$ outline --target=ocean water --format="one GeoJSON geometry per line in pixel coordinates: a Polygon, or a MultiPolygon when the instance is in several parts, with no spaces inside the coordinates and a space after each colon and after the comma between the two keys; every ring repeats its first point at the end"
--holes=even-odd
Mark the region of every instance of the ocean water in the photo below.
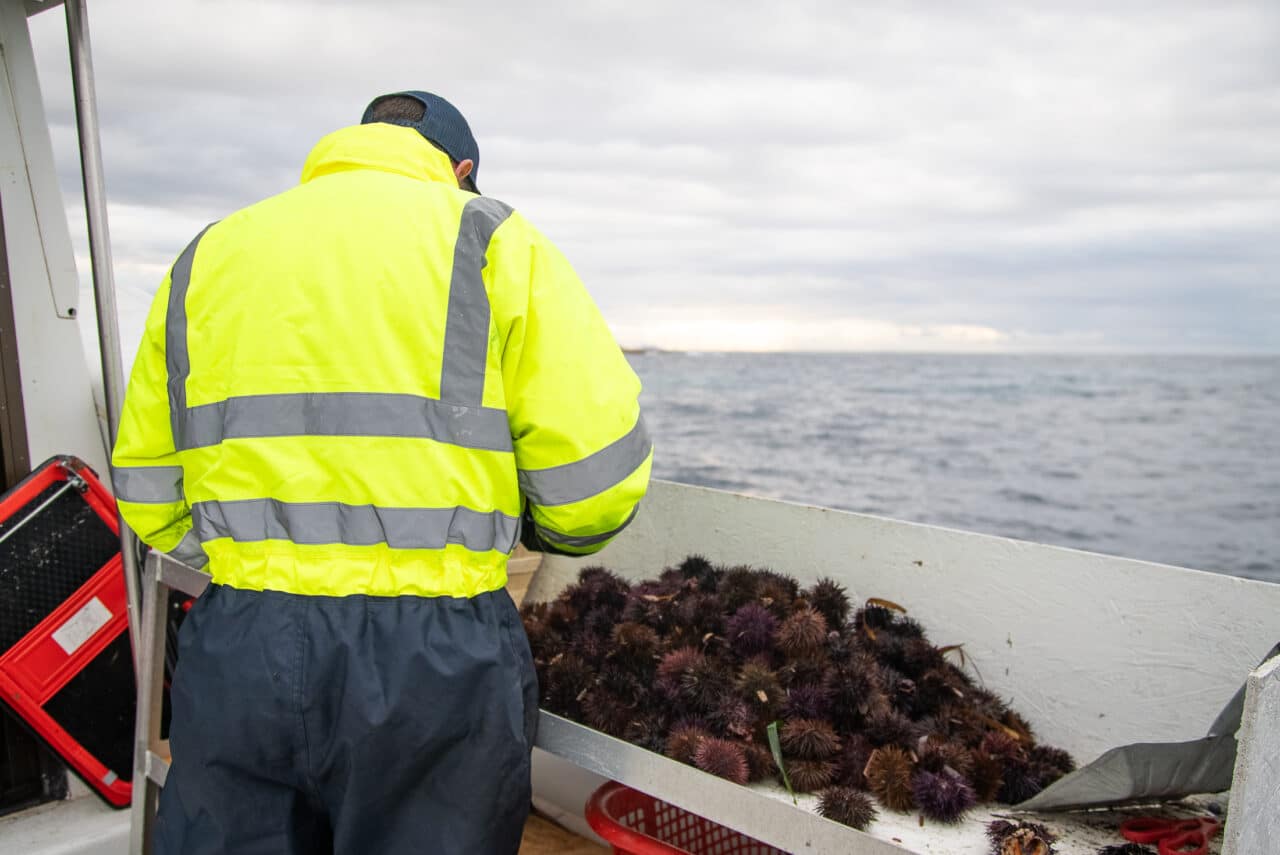
{"type": "Polygon", "coordinates": [[[642,402],[656,445],[654,477],[896,518],[1280,582],[1280,357],[1125,356],[726,354],[645,353],[629,357],[644,384],[642,402]]]}

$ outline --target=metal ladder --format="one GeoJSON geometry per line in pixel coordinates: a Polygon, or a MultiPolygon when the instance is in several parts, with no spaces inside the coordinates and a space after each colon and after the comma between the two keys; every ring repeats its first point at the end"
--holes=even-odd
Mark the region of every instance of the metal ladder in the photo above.
{"type": "Polygon", "coordinates": [[[162,711],[169,591],[176,590],[197,598],[208,585],[211,577],[164,554],[152,551],[145,561],[142,588],[142,613],[138,635],[138,673],[129,853],[133,855],[151,855],[159,792],[165,782],[169,768],[160,736],[162,711]]]}

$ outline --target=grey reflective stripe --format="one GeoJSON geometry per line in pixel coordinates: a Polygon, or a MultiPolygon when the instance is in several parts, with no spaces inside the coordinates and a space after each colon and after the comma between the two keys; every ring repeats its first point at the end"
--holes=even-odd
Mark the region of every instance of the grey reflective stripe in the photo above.
{"type": "Polygon", "coordinates": [[[186,381],[190,371],[188,344],[188,325],[186,298],[190,284],[192,265],[198,244],[213,224],[209,224],[198,234],[184,250],[174,264],[171,271],[165,330],[165,347],[171,427],[176,449],[184,448],[180,440],[183,434],[183,419],[186,409],[186,381]]]}
{"type": "Polygon", "coordinates": [[[183,501],[184,496],[183,487],[184,473],[181,466],[157,466],[153,467],[112,467],[112,483],[117,499],[137,503],[159,504],[183,501]]]}
{"type": "Polygon", "coordinates": [[[520,470],[519,482],[522,492],[534,503],[541,506],[554,506],[572,503],[592,497],[625,480],[647,459],[653,447],[642,416],[628,434],[601,450],[576,462],[538,470],[520,470]]]}
{"type": "Polygon", "coordinates": [[[171,557],[194,568],[203,568],[208,562],[208,558],[194,528],[186,533],[178,545],[167,552],[171,557]]]}
{"type": "Polygon", "coordinates": [[[101,781],[104,785],[109,786],[113,784],[118,779],[118,775],[113,771],[109,770],[102,776],[101,781]]]}
{"type": "Polygon", "coordinates": [[[571,536],[558,533],[539,524],[535,524],[535,528],[539,536],[550,543],[574,547],[586,547],[596,545],[608,541],[623,531],[634,519],[638,511],[637,506],[621,525],[611,531],[599,534],[582,536],[571,536]]]}
{"type": "Polygon", "coordinates": [[[482,276],[489,244],[494,232],[512,214],[512,209],[499,201],[485,197],[478,197],[468,202],[463,209],[455,248],[447,312],[439,396],[446,401],[479,406],[483,395],[489,339],[490,305],[482,276]]]}
{"type": "Polygon", "coordinates": [[[209,226],[191,243],[173,265],[166,323],[166,355],[171,424],[176,449],[182,451],[215,445],[227,439],[290,436],[381,436],[431,439],[467,448],[509,452],[513,449],[506,411],[481,406],[488,348],[490,309],[481,274],[492,233],[511,215],[511,208],[498,201],[481,197],[468,202],[462,213],[456,245],[443,350],[440,400],[406,394],[382,393],[306,393],[242,396],[188,408],[185,385],[190,371],[186,301],[196,247],[209,226]]]}
{"type": "Polygon", "coordinates": [[[227,537],[239,542],[287,540],[297,544],[342,544],[360,546],[385,544],[393,548],[414,549],[440,549],[451,543],[460,544],[473,551],[510,550],[515,546],[519,520],[498,511],[482,512],[462,507],[450,508],[395,508],[327,502],[288,503],[272,499],[198,502],[191,507],[196,533],[205,541],[227,537]]]}
{"type": "Polygon", "coordinates": [[[237,397],[188,409],[180,448],[185,450],[218,444],[227,439],[290,436],[335,436],[402,437],[432,439],[467,448],[500,451],[513,450],[507,413],[500,409],[463,406],[412,395],[384,393],[299,393],[237,397]]]}

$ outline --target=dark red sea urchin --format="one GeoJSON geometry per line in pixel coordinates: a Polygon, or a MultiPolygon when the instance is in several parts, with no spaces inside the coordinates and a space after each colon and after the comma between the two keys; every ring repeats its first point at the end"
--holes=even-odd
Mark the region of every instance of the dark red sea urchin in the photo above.
{"type": "Polygon", "coordinates": [[[738,784],[747,784],[749,777],[749,768],[745,754],[741,746],[736,742],[715,738],[708,738],[701,741],[694,754],[694,765],[707,772],[738,784]]]}
{"type": "Polygon", "coordinates": [[[818,812],[825,817],[859,830],[865,830],[876,817],[877,813],[869,796],[852,787],[835,786],[822,790],[819,795],[818,812]]]}
{"type": "Polygon", "coordinates": [[[684,676],[690,668],[705,662],[705,657],[701,652],[692,648],[679,648],[663,655],[657,667],[655,685],[658,690],[669,699],[675,699],[681,695],[684,676]]]}
{"type": "Polygon", "coordinates": [[[923,816],[947,824],[958,822],[968,810],[976,804],[976,796],[972,787],[959,774],[947,769],[939,773],[920,770],[915,773],[912,784],[913,797],[923,816]]]}
{"type": "Polygon", "coordinates": [[[752,741],[744,744],[744,751],[747,759],[749,771],[749,781],[754,782],[763,780],[776,774],[777,768],[771,750],[760,743],[752,741]]]}
{"type": "Polygon", "coordinates": [[[669,757],[680,762],[692,765],[699,747],[707,739],[711,738],[709,733],[702,728],[692,724],[682,723],[672,728],[668,736],[665,747],[665,753],[669,757]]]}
{"type": "Polygon", "coordinates": [[[580,612],[585,612],[595,608],[602,608],[616,614],[624,607],[631,585],[614,573],[600,566],[584,567],[579,573],[577,584],[565,590],[564,597],[580,612]]]}
{"type": "Polygon", "coordinates": [[[614,646],[609,655],[629,667],[648,671],[652,669],[656,661],[660,640],[655,630],[644,624],[633,622],[623,622],[615,625],[612,630],[611,637],[614,646]]]}
{"type": "Polygon", "coordinates": [[[756,603],[748,603],[736,611],[727,623],[726,634],[729,645],[736,655],[742,659],[746,659],[757,654],[767,652],[772,647],[778,626],[777,618],[767,609],[756,603]]]}

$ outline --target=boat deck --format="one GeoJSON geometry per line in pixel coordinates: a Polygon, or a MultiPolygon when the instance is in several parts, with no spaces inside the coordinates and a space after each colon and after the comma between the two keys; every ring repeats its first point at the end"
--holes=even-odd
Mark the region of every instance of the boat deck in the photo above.
{"type": "MultiPolygon", "coordinates": [[[[571,832],[536,814],[532,814],[527,822],[519,855],[600,855],[608,850],[571,832]]],[[[518,605],[522,602],[533,575],[541,562],[541,555],[527,553],[521,547],[509,562],[507,590],[518,605]]]]}

